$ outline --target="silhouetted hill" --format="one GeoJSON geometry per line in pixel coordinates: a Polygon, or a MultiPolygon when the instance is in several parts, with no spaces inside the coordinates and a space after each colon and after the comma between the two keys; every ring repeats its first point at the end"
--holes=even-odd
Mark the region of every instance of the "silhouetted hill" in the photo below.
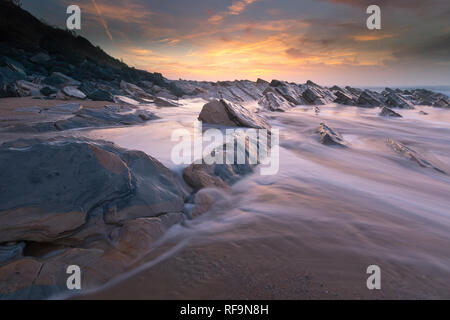
{"type": "Polygon", "coordinates": [[[64,56],[68,63],[77,63],[81,62],[87,58],[99,64],[106,65],[117,68],[127,67],[124,63],[108,55],[100,48],[93,45],[84,37],[78,36],[69,31],[56,28],[48,25],[42,22],[26,11],[9,1],[5,0],[0,0],[0,41],[9,48],[22,49],[29,51],[40,51],[44,50],[53,55],[59,55],[64,56]]]}

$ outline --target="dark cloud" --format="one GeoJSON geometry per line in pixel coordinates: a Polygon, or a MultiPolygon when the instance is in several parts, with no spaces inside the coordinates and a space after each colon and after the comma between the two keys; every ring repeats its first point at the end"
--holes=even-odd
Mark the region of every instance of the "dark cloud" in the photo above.
{"type": "Polygon", "coordinates": [[[426,0],[428,1],[422,0],[320,0],[333,3],[345,4],[350,6],[359,7],[367,7],[370,5],[378,5],[381,7],[389,7],[406,8],[417,9],[415,8],[429,7],[441,4],[445,4],[448,3],[448,0],[426,0]]]}
{"type": "Polygon", "coordinates": [[[410,59],[420,60],[424,59],[437,61],[448,62],[450,55],[450,33],[448,33],[443,35],[421,41],[418,41],[414,43],[408,43],[394,49],[393,56],[401,60],[410,59]]]}

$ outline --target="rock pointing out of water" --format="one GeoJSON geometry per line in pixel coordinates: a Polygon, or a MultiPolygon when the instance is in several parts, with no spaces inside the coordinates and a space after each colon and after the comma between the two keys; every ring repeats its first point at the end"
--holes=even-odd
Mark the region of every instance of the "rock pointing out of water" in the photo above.
{"type": "Polygon", "coordinates": [[[345,146],[348,144],[347,143],[339,133],[326,125],[327,124],[321,123],[318,129],[318,132],[320,136],[320,142],[325,145],[330,145],[345,146]]]}
{"type": "Polygon", "coordinates": [[[253,113],[244,107],[222,99],[212,101],[204,105],[198,119],[206,123],[215,124],[219,124],[227,126],[232,126],[245,127],[259,129],[266,129],[270,132],[270,126],[265,119],[258,115],[253,113]]]}
{"type": "Polygon", "coordinates": [[[445,174],[447,173],[435,166],[427,160],[414,150],[395,140],[388,138],[386,141],[387,145],[393,149],[396,152],[400,154],[406,158],[411,160],[415,162],[421,166],[421,167],[434,169],[436,171],[445,174]]]}
{"type": "Polygon", "coordinates": [[[387,107],[383,107],[382,110],[379,115],[381,116],[390,117],[403,117],[400,114],[387,107]]]}

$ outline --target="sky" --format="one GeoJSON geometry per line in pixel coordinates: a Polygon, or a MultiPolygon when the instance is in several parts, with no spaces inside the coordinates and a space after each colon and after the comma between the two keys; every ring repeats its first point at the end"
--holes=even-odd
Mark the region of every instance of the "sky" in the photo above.
{"type": "Polygon", "coordinates": [[[255,79],[260,78],[267,80],[276,79],[302,83],[308,80],[324,85],[385,86],[450,85],[450,0],[225,0],[85,0],[79,1],[57,0],[22,0],[23,8],[54,26],[65,27],[67,6],[75,4],[81,7],[81,30],[76,32],[102,48],[109,54],[137,68],[160,73],[170,79],[213,80],[255,79]],[[367,15],[366,10],[370,4],[377,4],[381,9],[381,30],[369,30],[366,26],[367,15]]]}

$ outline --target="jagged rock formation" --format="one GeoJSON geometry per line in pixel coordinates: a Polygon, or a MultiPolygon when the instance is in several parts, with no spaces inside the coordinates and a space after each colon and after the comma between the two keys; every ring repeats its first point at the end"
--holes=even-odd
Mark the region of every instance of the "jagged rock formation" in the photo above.
{"type": "Polygon", "coordinates": [[[236,126],[260,129],[265,129],[270,131],[270,126],[265,119],[258,115],[249,111],[248,109],[240,105],[222,99],[212,101],[204,105],[198,119],[206,123],[215,124],[220,124],[230,126],[236,126]]]}
{"type": "Polygon", "coordinates": [[[339,133],[335,130],[323,123],[321,123],[318,129],[318,132],[320,136],[320,142],[325,145],[347,146],[347,143],[339,133]]]}

